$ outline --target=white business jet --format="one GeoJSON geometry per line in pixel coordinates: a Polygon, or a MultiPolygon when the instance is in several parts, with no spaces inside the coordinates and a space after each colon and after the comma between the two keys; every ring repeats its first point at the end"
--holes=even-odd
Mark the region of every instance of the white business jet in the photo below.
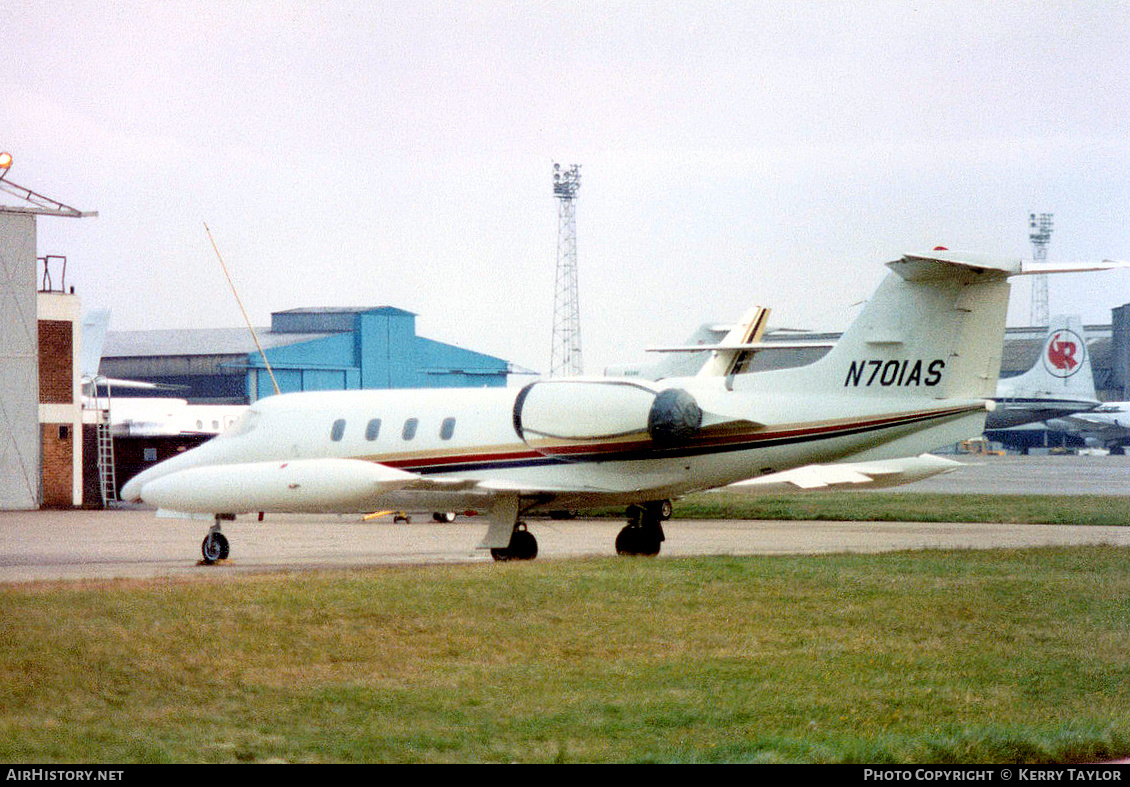
{"type": "Polygon", "coordinates": [[[1104,269],[1117,263],[1054,266],[938,250],[889,262],[891,270],[862,312],[826,357],[805,367],[741,374],[733,353],[758,351],[759,343],[719,348],[713,373],[655,383],[625,379],[554,378],[535,381],[519,389],[370,390],[284,394],[259,400],[222,436],[140,473],[121,489],[122,500],[148,503],[166,511],[215,517],[201,548],[206,562],[226,558],[230,550],[220,522],[245,512],[362,513],[381,509],[485,512],[490,522],[481,545],[498,560],[534,558],[538,544],[521,518],[530,512],[610,505],[628,505],[630,519],[615,541],[618,553],[657,555],[663,540],[661,501],[809,465],[845,460],[860,464],[916,459],[924,451],[979,435],[997,382],[1011,275],[1104,269]]]}

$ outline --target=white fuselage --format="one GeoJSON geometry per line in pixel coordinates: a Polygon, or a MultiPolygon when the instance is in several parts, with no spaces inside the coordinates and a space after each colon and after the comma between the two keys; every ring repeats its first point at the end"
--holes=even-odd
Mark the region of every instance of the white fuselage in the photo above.
{"type": "MultiPolygon", "coordinates": [[[[220,466],[233,469],[258,463],[315,460],[358,460],[418,476],[422,482],[377,490],[347,503],[356,512],[383,507],[456,510],[484,504],[484,492],[507,490],[548,507],[571,507],[664,499],[804,464],[848,456],[923,428],[923,424],[961,421],[984,416],[981,402],[935,402],[844,398],[842,410],[829,412],[829,396],[777,396],[758,391],[726,390],[721,381],[681,380],[706,413],[724,413],[694,438],[678,445],[656,446],[645,430],[583,439],[536,441],[518,434],[515,413],[520,388],[321,392],[282,395],[258,401],[224,436],[139,474],[123,488],[123,499],[143,499],[142,488],[158,478],[193,468],[220,466]]],[[[340,505],[340,499],[318,504],[256,506],[254,490],[249,488],[247,507],[232,505],[233,510],[328,510],[340,505]]],[[[150,501],[177,510],[192,509],[171,499],[150,501]]],[[[978,428],[967,423],[960,426],[961,435],[978,428]]]]}
{"type": "Polygon", "coordinates": [[[707,364],[707,374],[649,384],[638,380],[551,378],[516,388],[314,392],[274,396],[252,404],[246,416],[221,437],[144,472],[123,486],[122,497],[185,512],[239,513],[249,511],[361,511],[395,507],[441,511],[486,507],[492,511],[490,541],[510,535],[518,510],[653,502],[813,463],[907,458],[980,434],[997,377],[1009,294],[1008,277],[1020,270],[1020,261],[949,252],[904,256],[887,265],[892,269],[836,346],[820,360],[805,367],[741,374],[736,363],[707,364]]]}

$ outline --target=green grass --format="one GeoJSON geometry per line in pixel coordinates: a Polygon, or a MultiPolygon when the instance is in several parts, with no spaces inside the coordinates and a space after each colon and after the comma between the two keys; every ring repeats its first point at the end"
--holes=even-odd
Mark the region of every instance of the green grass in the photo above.
{"type": "Polygon", "coordinates": [[[1130,550],[1101,547],[789,557],[581,560],[282,575],[235,579],[9,586],[0,589],[0,760],[7,762],[931,762],[1078,762],[1130,755],[1130,550]]]}
{"type": "Polygon", "coordinates": [[[674,517],[690,519],[726,518],[741,519],[797,520],[971,522],[1101,525],[1125,526],[1130,523],[1130,496],[999,495],[914,493],[904,492],[854,492],[848,491],[751,496],[724,492],[714,492],[691,495],[674,503],[674,517]]]}

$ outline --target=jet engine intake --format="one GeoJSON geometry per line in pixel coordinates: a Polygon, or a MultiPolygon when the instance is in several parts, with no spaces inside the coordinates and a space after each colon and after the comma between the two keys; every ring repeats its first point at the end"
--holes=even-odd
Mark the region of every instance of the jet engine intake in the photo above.
{"type": "Polygon", "coordinates": [[[677,445],[687,442],[701,427],[704,413],[691,394],[681,389],[666,389],[656,396],[649,412],[648,423],[648,433],[657,445],[677,445]]]}

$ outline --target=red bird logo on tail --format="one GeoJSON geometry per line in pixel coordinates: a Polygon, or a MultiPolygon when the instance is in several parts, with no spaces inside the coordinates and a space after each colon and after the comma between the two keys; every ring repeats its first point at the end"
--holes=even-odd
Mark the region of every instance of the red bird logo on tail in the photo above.
{"type": "Polygon", "coordinates": [[[1081,340],[1072,332],[1064,331],[1056,334],[1048,341],[1045,354],[1046,363],[1051,373],[1060,377],[1068,377],[1076,372],[1082,360],[1082,354],[1083,346],[1081,340]]]}

